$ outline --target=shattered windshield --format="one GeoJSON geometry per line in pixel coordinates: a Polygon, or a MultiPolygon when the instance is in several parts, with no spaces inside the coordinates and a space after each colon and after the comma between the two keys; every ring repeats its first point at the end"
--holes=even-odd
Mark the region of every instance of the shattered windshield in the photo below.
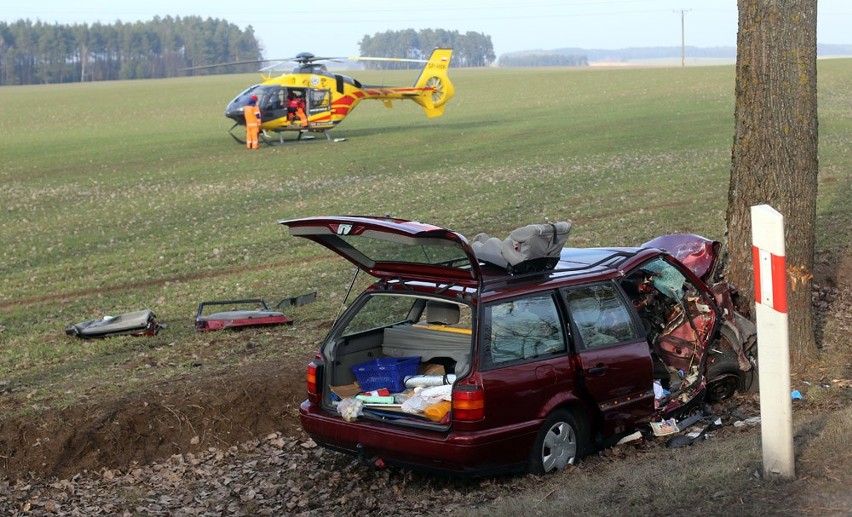
{"type": "Polygon", "coordinates": [[[653,286],[659,291],[675,300],[681,300],[684,295],[684,285],[686,278],[682,273],[660,258],[644,265],[643,268],[653,273],[652,280],[653,286]]]}

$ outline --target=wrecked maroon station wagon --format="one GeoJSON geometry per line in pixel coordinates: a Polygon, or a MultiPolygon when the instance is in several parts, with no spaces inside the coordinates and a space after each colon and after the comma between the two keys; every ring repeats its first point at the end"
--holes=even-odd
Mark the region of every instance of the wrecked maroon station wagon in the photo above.
{"type": "Polygon", "coordinates": [[[639,247],[587,248],[564,247],[571,223],[531,225],[514,230],[505,240],[480,234],[470,241],[450,229],[394,218],[333,216],[280,221],[292,235],[309,239],[338,253],[377,280],[353,300],[335,322],[306,371],[308,398],[300,406],[301,425],[317,444],[379,464],[391,464],[457,475],[486,475],[508,471],[548,472],[564,468],[598,445],[609,444],[647,423],[700,410],[702,400],[726,398],[745,386],[753,366],[746,355],[756,336],[753,324],[734,309],[734,289],[726,283],[711,283],[719,264],[719,243],[691,234],[664,236],[639,247]]]}

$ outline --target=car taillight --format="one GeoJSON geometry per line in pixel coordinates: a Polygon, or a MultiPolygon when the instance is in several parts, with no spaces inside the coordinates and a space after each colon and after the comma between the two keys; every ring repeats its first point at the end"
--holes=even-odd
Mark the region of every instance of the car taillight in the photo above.
{"type": "Polygon", "coordinates": [[[452,393],[452,416],[454,420],[471,421],[480,420],[484,418],[484,393],[480,385],[459,385],[452,393]]]}
{"type": "Polygon", "coordinates": [[[318,395],[320,392],[318,385],[318,367],[316,363],[310,362],[307,368],[306,374],[307,390],[309,394],[314,395],[318,395]]]}

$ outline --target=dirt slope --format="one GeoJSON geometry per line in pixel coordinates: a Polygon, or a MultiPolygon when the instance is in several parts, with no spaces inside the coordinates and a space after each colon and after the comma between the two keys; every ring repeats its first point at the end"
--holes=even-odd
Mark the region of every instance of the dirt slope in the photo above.
{"type": "Polygon", "coordinates": [[[12,420],[3,419],[0,428],[0,477],[54,476],[66,477],[82,471],[125,466],[134,462],[142,464],[183,452],[202,450],[210,446],[225,447],[274,431],[290,433],[298,428],[297,407],[304,394],[304,369],[307,361],[289,361],[251,366],[240,370],[183,378],[160,384],[144,394],[114,400],[99,406],[75,406],[59,410],[51,410],[37,416],[12,420]]]}

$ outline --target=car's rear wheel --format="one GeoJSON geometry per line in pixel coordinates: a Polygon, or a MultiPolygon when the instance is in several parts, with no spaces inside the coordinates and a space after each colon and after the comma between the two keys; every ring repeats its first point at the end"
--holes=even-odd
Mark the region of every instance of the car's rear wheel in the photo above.
{"type": "Polygon", "coordinates": [[[568,410],[560,409],[550,414],[545,421],[536,438],[531,452],[529,468],[533,474],[542,474],[563,469],[570,464],[575,464],[581,456],[584,449],[585,439],[584,429],[578,425],[576,419],[568,410]]]}

